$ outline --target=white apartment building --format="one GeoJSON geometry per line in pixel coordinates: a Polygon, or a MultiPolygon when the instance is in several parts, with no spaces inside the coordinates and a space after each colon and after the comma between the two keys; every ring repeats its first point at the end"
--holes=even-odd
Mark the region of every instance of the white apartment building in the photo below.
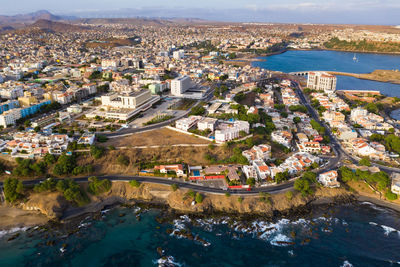
{"type": "Polygon", "coordinates": [[[351,110],[351,112],[350,119],[355,122],[356,120],[357,122],[358,118],[363,117],[367,117],[369,112],[365,109],[358,107],[356,108],[351,110]]]}
{"type": "Polygon", "coordinates": [[[178,120],[175,122],[176,128],[184,131],[188,131],[188,130],[199,122],[202,118],[201,116],[190,116],[187,118],[185,118],[178,120]]]}
{"type": "Polygon", "coordinates": [[[325,72],[309,72],[308,75],[307,86],[308,88],[318,90],[322,90],[327,93],[333,93],[336,89],[336,84],[337,80],[336,76],[330,74],[325,72]]]}
{"type": "Polygon", "coordinates": [[[14,125],[15,124],[17,120],[21,118],[21,113],[20,108],[15,108],[17,109],[12,109],[8,111],[6,111],[0,115],[0,125],[4,127],[5,128],[10,125],[14,125]]]}
{"type": "Polygon", "coordinates": [[[319,142],[300,142],[302,143],[297,143],[297,146],[300,152],[316,153],[320,153],[321,151],[321,147],[319,142]]]}
{"type": "Polygon", "coordinates": [[[204,118],[197,123],[197,128],[202,131],[208,129],[212,131],[216,130],[215,129],[216,123],[217,123],[217,119],[206,117],[208,118],[204,118]]]}
{"type": "Polygon", "coordinates": [[[10,88],[0,90],[0,95],[2,98],[9,99],[16,99],[19,97],[23,97],[24,95],[23,89],[22,86],[18,86],[10,88]]]}
{"type": "Polygon", "coordinates": [[[289,148],[291,148],[292,135],[290,132],[286,131],[274,131],[273,133],[272,131],[271,138],[272,140],[289,148]]]}
{"type": "Polygon", "coordinates": [[[175,96],[182,96],[182,94],[188,90],[192,85],[192,81],[191,81],[190,77],[186,76],[181,76],[171,81],[171,94],[175,96]]]}
{"type": "Polygon", "coordinates": [[[173,54],[173,58],[177,60],[183,59],[185,55],[185,54],[184,50],[180,49],[182,50],[174,51],[173,54]]]}
{"type": "Polygon", "coordinates": [[[254,161],[253,162],[253,166],[257,174],[257,178],[260,180],[265,180],[271,174],[269,166],[267,166],[263,160],[256,160],[254,161]]]}
{"type": "Polygon", "coordinates": [[[248,134],[249,132],[250,126],[248,122],[246,121],[236,121],[232,124],[231,124],[223,129],[217,130],[215,132],[215,141],[218,142],[224,142],[232,140],[240,137],[240,132],[243,131],[248,134]]]}
{"type": "Polygon", "coordinates": [[[79,105],[72,105],[68,107],[67,108],[67,112],[71,113],[75,113],[77,114],[82,112],[82,107],[79,105]]]}
{"type": "Polygon", "coordinates": [[[257,172],[254,166],[252,165],[244,165],[243,167],[242,165],[242,170],[245,175],[247,179],[250,178],[254,178],[258,177],[257,172]]]}
{"type": "Polygon", "coordinates": [[[255,160],[266,160],[271,158],[271,146],[270,146],[266,144],[260,144],[262,145],[254,146],[249,150],[246,150],[242,152],[242,155],[247,158],[249,162],[251,162],[255,160]]]}

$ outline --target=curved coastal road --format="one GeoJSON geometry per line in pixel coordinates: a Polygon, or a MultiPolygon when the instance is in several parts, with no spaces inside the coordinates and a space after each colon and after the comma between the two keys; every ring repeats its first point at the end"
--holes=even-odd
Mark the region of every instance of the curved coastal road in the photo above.
{"type": "MultiPolygon", "coordinates": [[[[194,183],[181,181],[183,180],[170,179],[162,177],[136,176],[112,175],[106,175],[104,176],[98,176],[98,178],[103,179],[108,179],[114,182],[128,182],[134,180],[141,182],[151,183],[165,185],[170,185],[175,184],[182,188],[190,189],[194,190],[198,192],[206,193],[219,194],[224,194],[228,191],[230,194],[243,195],[257,195],[261,192],[272,193],[278,193],[286,191],[293,187],[294,181],[292,180],[282,184],[265,187],[260,187],[252,188],[251,192],[243,189],[234,190],[230,189],[226,190],[219,188],[215,188],[203,186],[194,183]]],[[[34,180],[29,180],[23,181],[23,184],[27,186],[32,186],[38,184],[47,179],[38,179],[34,180]]],[[[90,176],[85,176],[87,177],[71,178],[77,182],[87,182],[90,176]]],[[[3,186],[3,182],[0,182],[0,188],[4,187],[3,186]]],[[[60,179],[54,179],[57,180],[62,180],[60,179]]]]}

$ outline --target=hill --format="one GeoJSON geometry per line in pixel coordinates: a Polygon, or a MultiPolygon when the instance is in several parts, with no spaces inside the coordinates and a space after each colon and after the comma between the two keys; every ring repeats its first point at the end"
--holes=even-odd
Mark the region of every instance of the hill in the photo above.
{"type": "Polygon", "coordinates": [[[45,31],[60,32],[83,31],[82,30],[88,29],[85,27],[76,25],[60,22],[43,19],[41,19],[26,27],[29,28],[38,28],[45,31]]]}
{"type": "Polygon", "coordinates": [[[34,22],[38,20],[51,20],[56,21],[65,19],[63,17],[54,15],[49,12],[45,10],[41,10],[36,12],[25,14],[20,14],[12,16],[8,16],[0,15],[0,24],[4,24],[25,23],[30,23],[34,22]]]}

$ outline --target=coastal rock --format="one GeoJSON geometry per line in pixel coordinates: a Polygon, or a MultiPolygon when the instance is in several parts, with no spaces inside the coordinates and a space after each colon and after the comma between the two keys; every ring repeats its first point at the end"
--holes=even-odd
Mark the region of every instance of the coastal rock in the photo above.
{"type": "Polygon", "coordinates": [[[34,193],[30,195],[27,202],[21,204],[22,209],[27,210],[37,210],[51,219],[56,219],[60,218],[63,214],[64,210],[68,207],[68,203],[61,193],[57,192],[52,192],[50,193],[34,193]]]}

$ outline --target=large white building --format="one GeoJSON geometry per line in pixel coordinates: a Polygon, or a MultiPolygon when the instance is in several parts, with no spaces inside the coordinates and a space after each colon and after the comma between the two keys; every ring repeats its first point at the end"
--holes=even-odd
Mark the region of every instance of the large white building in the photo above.
{"type": "Polygon", "coordinates": [[[189,76],[181,76],[171,81],[171,94],[175,96],[181,96],[192,86],[192,82],[189,76]]]}
{"type": "Polygon", "coordinates": [[[192,127],[198,123],[202,118],[201,116],[189,116],[188,118],[184,118],[177,120],[175,124],[177,129],[184,130],[182,131],[187,131],[192,127]]]}
{"type": "Polygon", "coordinates": [[[173,54],[173,58],[177,60],[179,60],[183,58],[184,58],[185,55],[184,50],[180,49],[182,50],[174,51],[173,54]]]}
{"type": "Polygon", "coordinates": [[[111,94],[105,95],[101,97],[102,105],[107,107],[118,108],[135,109],[143,104],[147,102],[151,99],[151,92],[148,90],[140,90],[142,91],[137,91],[124,94],[111,94]]]}
{"type": "Polygon", "coordinates": [[[101,63],[102,69],[107,69],[116,70],[117,68],[120,64],[120,62],[116,60],[109,60],[105,59],[104,61],[103,59],[101,63]]]}
{"type": "Polygon", "coordinates": [[[249,133],[250,126],[248,122],[246,121],[236,121],[232,124],[228,125],[222,129],[216,130],[215,133],[215,141],[218,142],[224,142],[232,140],[240,137],[240,132],[243,131],[247,134],[249,133]]]}
{"type": "Polygon", "coordinates": [[[206,117],[208,118],[204,118],[197,123],[197,126],[199,130],[203,131],[208,129],[212,131],[214,131],[217,121],[217,119],[206,117]]]}
{"type": "Polygon", "coordinates": [[[14,125],[15,124],[17,120],[21,118],[21,113],[20,109],[16,108],[18,109],[12,109],[8,111],[6,111],[0,115],[0,125],[4,127],[5,128],[10,125],[14,125]]]}
{"type": "Polygon", "coordinates": [[[337,80],[336,76],[330,74],[325,72],[309,72],[308,75],[307,86],[308,88],[318,90],[322,90],[327,93],[333,93],[336,89],[336,84],[337,80]]]}

